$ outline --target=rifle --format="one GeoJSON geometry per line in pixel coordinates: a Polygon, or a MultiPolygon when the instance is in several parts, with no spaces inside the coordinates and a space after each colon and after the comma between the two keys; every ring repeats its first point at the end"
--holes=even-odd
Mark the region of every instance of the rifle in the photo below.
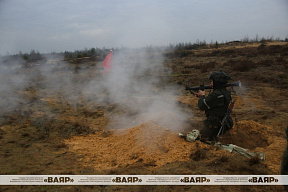
{"type": "Polygon", "coordinates": [[[224,117],[221,122],[221,126],[219,131],[217,135],[218,137],[222,131],[223,134],[225,126],[227,124],[228,120],[228,118],[232,112],[232,111],[234,107],[234,105],[236,101],[236,98],[234,101],[229,104],[227,111],[224,117]]]}
{"type": "MultiPolygon", "coordinates": [[[[203,85],[192,87],[190,87],[186,85],[185,91],[186,90],[188,90],[192,93],[190,94],[194,94],[194,93],[199,91],[200,90],[204,91],[204,89],[212,89],[214,88],[210,85],[204,85],[203,83],[203,85]]],[[[241,87],[241,81],[236,81],[238,82],[230,83],[226,84],[226,87],[231,87],[232,91],[234,91],[233,88],[234,86],[241,87]]]]}

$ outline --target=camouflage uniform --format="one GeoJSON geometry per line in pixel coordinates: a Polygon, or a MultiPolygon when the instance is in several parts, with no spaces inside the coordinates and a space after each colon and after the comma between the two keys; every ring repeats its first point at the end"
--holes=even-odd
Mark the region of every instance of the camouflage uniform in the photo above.
{"type": "MultiPolygon", "coordinates": [[[[284,152],[282,157],[281,170],[281,175],[288,175],[288,126],[285,131],[286,131],[287,142],[287,146],[285,151],[284,152]]],[[[286,191],[288,191],[288,185],[283,186],[285,187],[286,191]]]]}
{"type": "MultiPolygon", "coordinates": [[[[198,101],[198,106],[200,110],[205,110],[205,113],[207,118],[204,122],[204,127],[200,130],[200,134],[202,139],[215,140],[221,126],[221,122],[225,115],[227,111],[227,109],[231,100],[231,94],[230,92],[226,90],[226,85],[230,76],[223,72],[224,71],[218,71],[220,72],[215,72],[210,75],[210,79],[214,80],[213,81],[213,92],[208,95],[207,97],[205,96],[200,96],[199,100],[198,101]]],[[[225,132],[233,127],[233,121],[231,117],[229,115],[228,122],[221,133],[224,134],[225,132]]]]}

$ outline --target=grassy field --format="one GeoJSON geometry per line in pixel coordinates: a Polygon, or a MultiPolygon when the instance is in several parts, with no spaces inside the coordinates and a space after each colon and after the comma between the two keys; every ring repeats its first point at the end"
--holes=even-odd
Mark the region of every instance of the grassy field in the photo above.
{"type": "MultiPolygon", "coordinates": [[[[105,75],[100,62],[89,61],[78,64],[70,64],[60,59],[48,58],[44,61],[39,61],[22,65],[20,61],[2,62],[2,75],[1,80],[6,86],[1,87],[0,140],[0,174],[5,175],[95,175],[102,174],[116,175],[120,174],[155,175],[218,175],[250,175],[279,175],[282,155],[287,143],[284,130],[287,126],[288,90],[288,45],[284,42],[250,43],[235,43],[221,44],[216,48],[196,49],[192,50],[135,52],[115,53],[113,70],[105,75]],[[249,159],[239,154],[231,153],[198,141],[190,143],[177,136],[179,132],[188,132],[194,129],[201,129],[205,114],[197,108],[197,98],[184,89],[186,85],[197,86],[203,83],[209,84],[209,73],[222,70],[231,75],[231,82],[241,80],[243,86],[236,89],[232,97],[237,99],[232,116],[236,125],[221,139],[222,144],[231,143],[256,152],[264,152],[266,156],[265,162],[255,158],[249,159]]],[[[0,186],[1,191],[153,191],[283,191],[283,186],[0,186]]]]}

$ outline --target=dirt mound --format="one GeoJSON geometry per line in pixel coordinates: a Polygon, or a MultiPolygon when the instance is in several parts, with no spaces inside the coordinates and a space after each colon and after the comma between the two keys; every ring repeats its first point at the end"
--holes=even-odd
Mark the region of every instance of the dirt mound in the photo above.
{"type": "Polygon", "coordinates": [[[251,151],[264,152],[266,157],[265,162],[264,162],[268,167],[274,174],[280,174],[280,164],[282,155],[285,148],[286,142],[284,138],[280,136],[279,132],[272,128],[274,127],[261,124],[254,121],[243,120],[235,123],[235,125],[232,130],[229,131],[228,134],[224,135],[221,141],[222,144],[232,143],[239,146],[250,150],[251,151]]]}
{"type": "MultiPolygon", "coordinates": [[[[97,170],[108,170],[123,167],[136,166],[141,167],[145,167],[149,169],[158,167],[175,162],[201,161],[208,163],[212,158],[220,157],[224,155],[228,157],[230,153],[224,150],[220,150],[216,147],[205,144],[199,141],[191,143],[186,141],[178,136],[178,133],[173,132],[152,122],[147,122],[129,129],[115,130],[108,134],[105,131],[84,137],[77,136],[65,141],[71,151],[78,153],[83,154],[83,158],[79,159],[79,163],[83,166],[91,166],[97,170]]],[[[222,144],[226,144],[231,143],[248,149],[254,151],[272,153],[275,147],[273,139],[268,138],[272,128],[253,121],[241,121],[236,123],[234,128],[220,140],[222,144]]],[[[280,166],[275,164],[281,157],[281,155],[272,155],[272,157],[268,157],[267,165],[277,172],[280,166]]]]}
{"type": "Polygon", "coordinates": [[[225,134],[221,140],[222,145],[223,144],[228,144],[232,143],[248,149],[253,150],[258,147],[267,147],[272,141],[271,136],[271,132],[273,131],[272,127],[268,126],[252,121],[242,120],[244,121],[235,122],[234,128],[225,134]]]}
{"type": "Polygon", "coordinates": [[[98,170],[109,169],[120,167],[126,167],[133,164],[136,164],[140,166],[146,166],[149,168],[162,166],[168,163],[179,161],[190,161],[192,151],[197,151],[198,148],[207,149],[212,147],[199,142],[190,143],[179,137],[178,134],[151,122],[147,122],[135,127],[125,130],[117,130],[108,136],[105,134],[98,133],[87,137],[74,137],[66,142],[72,151],[79,153],[85,154],[85,157],[81,160],[86,166],[93,164],[93,167],[98,170]]]}

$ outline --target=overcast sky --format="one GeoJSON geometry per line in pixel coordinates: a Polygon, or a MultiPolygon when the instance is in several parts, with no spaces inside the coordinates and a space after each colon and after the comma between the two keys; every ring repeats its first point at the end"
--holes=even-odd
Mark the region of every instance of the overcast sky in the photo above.
{"type": "Polygon", "coordinates": [[[93,47],[106,48],[126,46],[127,47],[140,47],[154,45],[167,45],[182,42],[190,42],[194,43],[197,39],[204,40],[208,43],[212,40],[214,42],[230,41],[243,39],[244,37],[255,38],[257,33],[260,37],[278,37],[282,39],[288,37],[288,0],[100,0],[0,0],[0,55],[29,52],[33,49],[42,53],[69,51],[88,49],[93,47]]]}

